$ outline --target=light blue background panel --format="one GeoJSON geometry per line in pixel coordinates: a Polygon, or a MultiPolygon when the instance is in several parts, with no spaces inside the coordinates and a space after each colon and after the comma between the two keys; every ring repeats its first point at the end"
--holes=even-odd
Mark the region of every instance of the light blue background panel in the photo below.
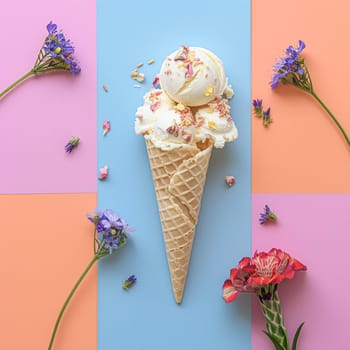
{"type": "Polygon", "coordinates": [[[128,349],[133,350],[153,349],[182,350],[219,348],[246,350],[251,349],[250,310],[250,297],[243,295],[234,303],[226,305],[222,299],[222,282],[228,277],[230,268],[237,264],[240,258],[251,254],[251,176],[250,83],[250,1],[242,0],[213,2],[185,1],[129,1],[97,0],[98,92],[98,168],[109,165],[110,173],[107,180],[98,184],[98,203],[100,208],[113,208],[136,229],[125,248],[100,262],[98,276],[98,350],[128,349]],[[166,55],[177,49],[180,45],[201,46],[214,52],[224,63],[226,72],[235,91],[235,96],[231,103],[233,117],[239,130],[239,139],[220,150],[214,150],[210,162],[182,305],[175,304],[171,286],[156,199],[143,137],[134,134],[135,111],[143,102],[143,95],[152,85],[152,81],[166,55]],[[134,88],[135,81],[130,78],[130,74],[140,60],[146,64],[139,70],[145,73],[146,79],[141,88],[134,88]],[[133,273],[137,278],[137,284],[127,292],[121,288],[123,280],[133,273]],[[102,121],[110,118],[112,131],[106,136],[102,137],[102,121]],[[235,175],[236,185],[229,189],[223,180],[226,175],[235,175]],[[154,65],[147,65],[146,61],[152,58],[156,59],[154,65]],[[107,85],[109,93],[103,92],[102,85],[107,85]]]}

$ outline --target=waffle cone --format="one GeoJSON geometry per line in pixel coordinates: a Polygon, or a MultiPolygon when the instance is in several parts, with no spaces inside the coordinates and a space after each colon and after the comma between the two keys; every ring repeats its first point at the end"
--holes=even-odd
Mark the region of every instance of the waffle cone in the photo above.
{"type": "Polygon", "coordinates": [[[173,150],[164,151],[159,148],[155,147],[152,141],[146,139],[146,143],[158,205],[162,227],[163,235],[174,295],[176,302],[181,304],[187,274],[198,215],[200,210],[201,200],[205,182],[208,165],[212,149],[212,144],[202,150],[194,146],[187,145],[173,150]]]}

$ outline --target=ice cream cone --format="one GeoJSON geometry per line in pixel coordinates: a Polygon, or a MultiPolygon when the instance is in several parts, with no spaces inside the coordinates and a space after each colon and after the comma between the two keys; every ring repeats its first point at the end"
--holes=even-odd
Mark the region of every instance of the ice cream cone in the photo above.
{"type": "Polygon", "coordinates": [[[163,235],[174,295],[176,302],[181,304],[189,264],[196,225],[200,208],[202,195],[204,187],[208,165],[212,149],[212,144],[208,143],[199,143],[202,147],[199,148],[195,145],[184,145],[178,148],[165,151],[155,146],[150,140],[146,139],[146,144],[158,205],[162,227],[163,235]]]}

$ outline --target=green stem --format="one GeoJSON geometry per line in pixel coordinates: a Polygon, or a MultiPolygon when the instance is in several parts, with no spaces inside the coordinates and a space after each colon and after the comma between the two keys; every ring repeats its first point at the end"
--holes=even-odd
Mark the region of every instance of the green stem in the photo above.
{"type": "Polygon", "coordinates": [[[87,274],[94,264],[100,257],[97,252],[97,254],[95,254],[93,258],[82,274],[77,281],[69,294],[66,300],[61,309],[55,324],[49,345],[48,350],[51,350],[53,346],[54,340],[62,317],[69,303],[75,292],[84,278],[87,274]]]}
{"type": "Polygon", "coordinates": [[[341,125],[335,117],[328,108],[318,96],[312,89],[310,92],[310,93],[319,103],[323,108],[329,115],[333,120],[343,135],[349,147],[350,147],[350,140],[344,129],[343,129],[341,125]]]}
{"type": "Polygon", "coordinates": [[[5,90],[0,93],[0,98],[1,98],[7,93],[15,87],[26,79],[35,74],[34,70],[32,69],[27,73],[17,80],[12,84],[5,89],[5,90]]]}

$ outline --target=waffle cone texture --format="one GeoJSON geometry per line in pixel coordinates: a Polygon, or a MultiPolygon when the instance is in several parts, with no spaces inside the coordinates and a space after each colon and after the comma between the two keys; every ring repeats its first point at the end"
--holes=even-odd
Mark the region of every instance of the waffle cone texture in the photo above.
{"type": "Polygon", "coordinates": [[[196,225],[198,218],[208,165],[212,150],[212,145],[209,145],[206,149],[202,150],[194,146],[187,145],[173,150],[164,151],[159,148],[155,147],[152,141],[145,139],[157,199],[168,263],[171,280],[175,299],[177,303],[181,303],[187,275],[196,225]]]}

